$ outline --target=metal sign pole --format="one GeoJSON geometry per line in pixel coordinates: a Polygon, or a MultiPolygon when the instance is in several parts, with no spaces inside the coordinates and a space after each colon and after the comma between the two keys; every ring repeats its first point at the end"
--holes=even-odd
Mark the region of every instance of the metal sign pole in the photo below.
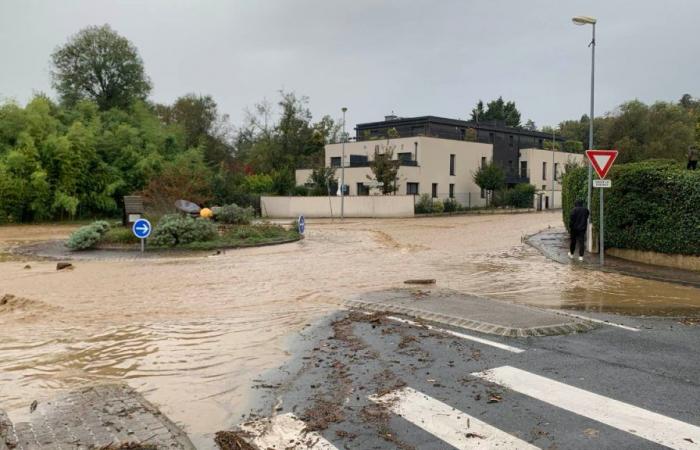
{"type": "Polygon", "coordinates": [[[145,239],[142,238],[141,241],[141,253],[144,253],[145,249],[145,239]]]}
{"type": "Polygon", "coordinates": [[[604,189],[599,187],[600,193],[600,230],[599,236],[600,234],[599,251],[599,257],[600,265],[603,266],[604,264],[604,253],[605,249],[604,244],[604,189]]]}

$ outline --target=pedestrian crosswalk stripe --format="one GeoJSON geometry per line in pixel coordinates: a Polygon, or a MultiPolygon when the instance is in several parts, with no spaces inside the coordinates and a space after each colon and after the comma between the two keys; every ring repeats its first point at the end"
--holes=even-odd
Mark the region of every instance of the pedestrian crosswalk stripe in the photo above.
{"type": "Polygon", "coordinates": [[[241,430],[253,436],[251,440],[253,444],[262,449],[273,449],[304,448],[322,450],[337,450],[337,448],[319,434],[314,432],[305,432],[306,424],[291,413],[286,413],[270,418],[244,424],[240,426],[241,430]]]}
{"type": "Polygon", "coordinates": [[[409,387],[405,387],[379,397],[375,396],[368,397],[374,402],[385,405],[389,410],[452,446],[458,449],[499,449],[504,450],[513,449],[526,450],[538,448],[522,440],[429,396],[409,387]]]}
{"type": "Polygon", "coordinates": [[[675,449],[698,449],[700,441],[700,427],[671,418],[619,401],[509,366],[504,366],[471,375],[503,386],[539,400],[651,441],[675,449]]]}
{"type": "Polygon", "coordinates": [[[439,328],[426,324],[421,324],[417,322],[393,316],[387,316],[387,319],[415,326],[422,326],[427,329],[441,333],[446,334],[480,343],[515,353],[523,353],[525,350],[512,346],[466,334],[446,329],[439,328]]]}

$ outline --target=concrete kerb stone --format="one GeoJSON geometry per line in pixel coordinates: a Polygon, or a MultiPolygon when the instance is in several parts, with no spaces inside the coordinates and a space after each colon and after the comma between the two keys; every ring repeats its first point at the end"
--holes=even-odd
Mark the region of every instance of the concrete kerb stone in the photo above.
{"type": "MultiPolygon", "coordinates": [[[[131,443],[146,443],[153,444],[158,448],[189,450],[195,449],[186,434],[155,407],[134,390],[123,384],[100,384],[75,390],[49,401],[40,403],[32,413],[29,421],[9,426],[15,441],[9,442],[4,438],[6,446],[11,449],[26,450],[41,448],[101,448],[108,445],[117,445],[131,443]]],[[[0,420],[4,417],[0,411],[0,420]]]]}
{"type": "Polygon", "coordinates": [[[548,336],[561,335],[588,331],[600,327],[598,323],[582,320],[572,320],[568,322],[554,325],[529,327],[510,327],[466,318],[447,315],[399,305],[381,304],[356,300],[346,300],[342,302],[346,307],[375,312],[399,314],[430,322],[438,323],[487,334],[510,337],[548,336]]]}

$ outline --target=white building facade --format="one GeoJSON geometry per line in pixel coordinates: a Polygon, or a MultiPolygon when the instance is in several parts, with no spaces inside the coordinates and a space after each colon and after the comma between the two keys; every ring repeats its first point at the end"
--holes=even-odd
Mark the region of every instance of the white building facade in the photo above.
{"type": "MultiPolygon", "coordinates": [[[[396,195],[418,195],[425,194],[438,199],[455,198],[463,207],[477,207],[486,205],[486,195],[473,180],[473,174],[481,166],[490,163],[493,158],[493,145],[489,144],[423,136],[413,136],[400,138],[349,142],[345,144],[345,161],[342,157],[342,143],[330,144],[325,146],[325,166],[336,168],[335,177],[340,182],[343,165],[346,195],[356,196],[381,194],[372,182],[373,177],[368,163],[374,159],[375,152],[383,153],[388,150],[393,152],[393,159],[400,160],[396,195]]],[[[520,149],[519,167],[521,179],[528,179],[542,196],[536,196],[536,202],[541,202],[541,208],[561,208],[561,176],[567,163],[574,164],[583,162],[583,155],[537,149],[520,149]]],[[[307,184],[312,169],[301,169],[296,171],[296,185],[307,184]]]]}

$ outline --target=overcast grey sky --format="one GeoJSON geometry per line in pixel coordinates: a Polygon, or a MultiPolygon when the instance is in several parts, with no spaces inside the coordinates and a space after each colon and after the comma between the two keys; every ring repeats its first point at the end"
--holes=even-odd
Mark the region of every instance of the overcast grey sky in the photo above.
{"type": "Polygon", "coordinates": [[[275,101],[279,88],[310,96],[310,107],[316,118],[326,114],[338,117],[341,106],[348,106],[348,127],[359,122],[379,120],[392,111],[401,116],[430,115],[465,118],[477,100],[502,97],[516,101],[524,120],[531,118],[540,126],[579,117],[588,111],[591,28],[572,25],[570,18],[576,14],[597,16],[596,114],[609,111],[624,101],[635,98],[645,101],[676,100],[685,92],[700,97],[700,0],[615,1],[611,0],[439,0],[186,0],[72,0],[68,1],[0,0],[0,97],[25,103],[35,90],[54,94],[49,80],[49,54],[84,26],[107,23],[137,46],[154,85],[151,99],[167,103],[188,92],[213,95],[222,112],[230,114],[235,125],[241,122],[244,109],[265,98],[275,101]]]}

